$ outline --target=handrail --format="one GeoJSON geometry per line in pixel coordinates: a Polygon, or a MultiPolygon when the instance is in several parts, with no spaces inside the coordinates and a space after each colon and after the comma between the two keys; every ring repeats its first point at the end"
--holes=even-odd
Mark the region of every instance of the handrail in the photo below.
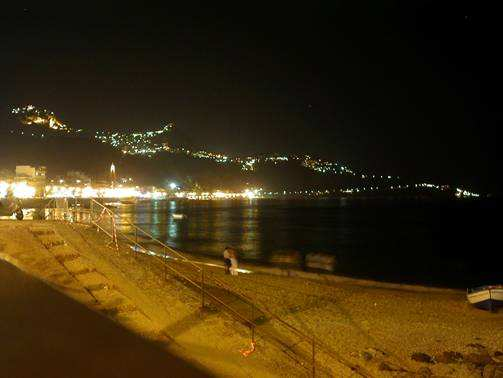
{"type": "MultiPolygon", "coordinates": [[[[181,253],[157,239],[151,234],[134,224],[123,218],[121,221],[148,237],[165,249],[181,258],[185,262],[191,264],[199,273],[202,269],[202,267],[196,264],[181,253]]],[[[280,318],[268,309],[265,308],[260,310],[264,312],[288,328],[300,337],[309,342],[313,342],[315,337],[309,337],[295,327],[280,318]]],[[[252,302],[255,300],[240,290],[230,286],[216,277],[211,275],[214,280],[226,289],[238,295],[243,300],[246,302],[252,302]]],[[[91,203],[98,206],[112,218],[118,217],[111,209],[93,199],[90,199],[91,203]]],[[[93,220],[93,215],[90,211],[90,222],[111,238],[114,239],[114,235],[110,233],[93,220]]],[[[235,313],[247,323],[254,324],[254,323],[243,317],[215,297],[209,293],[206,293],[230,310],[235,313]]],[[[197,287],[201,288],[184,274],[177,271],[166,263],[164,260],[158,260],[163,262],[162,263],[182,276],[197,287]]],[[[122,236],[131,243],[138,247],[143,249],[144,247],[121,232],[122,236]]],[[[56,200],[52,199],[45,205],[47,207],[56,200]]]]}
{"type": "MultiPolygon", "coordinates": [[[[161,262],[164,266],[178,274],[196,287],[212,298],[247,324],[251,328],[256,327],[256,324],[249,320],[226,304],[218,298],[206,290],[184,274],[167,264],[165,260],[159,258],[159,256],[154,256],[154,259],[161,262]]],[[[183,259],[183,261],[188,263],[197,268],[199,273],[203,268],[199,266],[182,254],[170,247],[166,245],[142,229],[126,220],[127,223],[151,238],[154,241],[183,259]]],[[[129,242],[142,249],[146,249],[136,241],[132,239],[124,233],[119,231],[120,235],[129,242]]],[[[98,205],[111,216],[116,216],[115,213],[95,200],[91,199],[94,203],[98,205]]],[[[98,227],[110,237],[113,236],[104,229],[91,219],[91,223],[98,227]]]]}
{"type": "MultiPolygon", "coordinates": [[[[193,266],[199,271],[201,270],[201,267],[196,264],[191,260],[181,253],[157,239],[152,235],[146,231],[134,224],[130,222],[126,219],[121,219],[121,222],[125,222],[129,226],[130,226],[139,231],[143,234],[147,236],[153,241],[160,245],[164,248],[180,257],[184,261],[189,263],[193,266]]],[[[268,309],[265,309],[267,313],[282,323],[300,336],[304,338],[308,341],[312,341],[314,339],[306,335],[301,331],[296,328],[278,317],[268,309]]],[[[217,278],[212,275],[213,279],[227,289],[233,292],[237,292],[239,296],[248,301],[253,301],[253,299],[244,293],[239,290],[229,286],[229,285],[217,278]]],[[[111,216],[117,217],[117,215],[111,210],[105,206],[91,198],[91,201],[107,211],[111,216]]],[[[135,241],[135,245],[145,248],[139,244],[135,241]]],[[[133,241],[132,240],[126,237],[129,241],[133,241]]]]}
{"type": "MultiPolygon", "coordinates": [[[[251,320],[245,317],[224,302],[220,299],[204,289],[202,285],[200,285],[192,280],[184,274],[174,268],[165,262],[167,260],[162,259],[158,256],[154,254],[153,259],[160,262],[165,267],[173,271],[177,274],[185,279],[190,283],[200,290],[206,295],[210,297],[220,304],[228,311],[239,318],[242,321],[253,331],[259,333],[263,333],[256,330],[257,325],[251,320]]],[[[146,250],[144,247],[130,238],[124,233],[119,231],[118,233],[125,239],[141,249],[146,250]]],[[[314,340],[308,340],[312,344],[314,348],[314,340]]],[[[188,258],[183,261],[192,262],[188,258]]],[[[303,364],[297,361],[301,366],[305,367],[303,364]]],[[[254,337],[252,333],[252,341],[254,341],[254,337]]],[[[293,351],[289,346],[285,346],[289,349],[293,351]]],[[[313,350],[313,362],[314,360],[314,349],[313,350]]],[[[252,306],[257,307],[256,305],[252,304],[252,306]]],[[[229,291],[234,292],[233,289],[229,291]]],[[[301,340],[301,341],[307,341],[305,340],[301,340]]]]}
{"type": "MultiPolygon", "coordinates": [[[[168,250],[192,265],[197,269],[200,270],[201,268],[190,260],[188,258],[171,247],[165,244],[141,228],[127,220],[120,220],[125,222],[136,230],[147,236],[152,240],[159,244],[164,248],[168,250]]],[[[97,205],[104,209],[111,214],[111,216],[117,217],[117,215],[111,210],[97,201],[91,198],[92,203],[97,205]]]]}
{"type": "MultiPolygon", "coordinates": [[[[168,252],[180,258],[182,262],[187,263],[197,271],[195,272],[204,274],[204,268],[202,264],[198,264],[173,248],[165,244],[143,229],[126,219],[121,218],[113,211],[94,199],[90,199],[90,210],[81,210],[89,213],[89,220],[91,224],[103,231],[106,235],[114,240],[118,249],[117,240],[119,235],[132,245],[136,246],[142,250],[147,251],[145,247],[138,243],[138,233],[147,237],[152,241],[162,247],[163,251],[168,252]],[[93,210],[93,206],[98,206],[102,213],[106,213],[112,220],[112,234],[98,224],[99,220],[95,222],[93,210]],[[136,236],[135,241],[123,232],[116,230],[116,218],[120,219],[121,224],[125,224],[133,229],[136,236]]],[[[258,307],[254,304],[255,300],[242,291],[227,284],[209,272],[209,274],[214,282],[218,284],[224,289],[235,295],[243,301],[258,309],[263,313],[267,314],[270,318],[275,320],[288,329],[300,338],[300,342],[308,342],[312,347],[312,373],[314,377],[315,361],[315,345],[319,347],[325,345],[313,336],[309,336],[294,326],[285,321],[271,311],[265,306],[258,307]]],[[[243,322],[252,330],[252,342],[253,340],[253,333],[256,329],[256,323],[241,314],[204,288],[202,280],[200,285],[185,274],[174,268],[164,259],[157,255],[152,256],[157,261],[161,262],[164,267],[169,269],[187,281],[201,291],[201,293],[211,298],[243,322]]],[[[333,354],[325,348],[324,353],[333,354]]],[[[53,198],[49,203],[54,202],[53,198]]],[[[304,367],[304,364],[297,361],[304,367]]],[[[344,363],[337,358],[339,362],[344,363]]]]}

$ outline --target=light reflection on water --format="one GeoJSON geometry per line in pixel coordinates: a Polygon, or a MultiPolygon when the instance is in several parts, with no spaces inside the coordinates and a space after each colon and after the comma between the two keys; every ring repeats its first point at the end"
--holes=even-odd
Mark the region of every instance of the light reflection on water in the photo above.
{"type": "Polygon", "coordinates": [[[489,247],[496,239],[495,223],[488,221],[501,210],[495,203],[454,201],[373,199],[373,200],[339,198],[330,200],[266,200],[192,201],[178,200],[143,202],[119,207],[116,211],[125,219],[136,224],[170,246],[183,251],[219,257],[227,244],[238,250],[241,259],[267,262],[270,255],[280,250],[297,250],[304,254],[312,252],[320,252],[337,255],[337,272],[374,278],[430,283],[446,281],[455,285],[471,280],[483,284],[481,277],[491,277],[488,267],[480,267],[472,259],[474,251],[482,249],[488,253],[497,249],[489,247]],[[175,219],[171,216],[176,213],[185,215],[183,219],[175,219]]]}

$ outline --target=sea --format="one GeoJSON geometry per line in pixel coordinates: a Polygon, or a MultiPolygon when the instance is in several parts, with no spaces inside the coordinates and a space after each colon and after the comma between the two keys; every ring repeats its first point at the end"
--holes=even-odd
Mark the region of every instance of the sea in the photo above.
{"type": "Polygon", "coordinates": [[[240,261],[271,265],[274,256],[291,250],[304,256],[315,252],[336,256],[333,274],[390,282],[461,288],[490,284],[503,283],[503,270],[500,264],[502,250],[501,203],[493,199],[377,198],[336,198],[332,199],[265,199],[206,201],[170,200],[141,202],[121,205],[117,210],[121,218],[134,223],[175,249],[193,254],[220,258],[225,247],[230,246],[238,251],[240,261]],[[175,219],[172,214],[183,214],[183,219],[175,219]]]}

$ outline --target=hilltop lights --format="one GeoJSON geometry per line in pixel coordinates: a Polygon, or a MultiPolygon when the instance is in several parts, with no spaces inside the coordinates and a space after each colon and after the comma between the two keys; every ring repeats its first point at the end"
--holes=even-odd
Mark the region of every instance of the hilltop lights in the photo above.
{"type": "Polygon", "coordinates": [[[469,191],[458,188],[456,188],[456,191],[455,196],[459,198],[479,197],[480,195],[476,193],[470,192],[469,191]]]}
{"type": "Polygon", "coordinates": [[[96,132],[94,138],[119,150],[124,154],[135,155],[145,155],[150,157],[158,153],[166,150],[165,143],[155,143],[153,139],[169,132],[174,128],[173,124],[169,123],[162,127],[161,129],[152,131],[125,133],[100,131],[96,132]]]}
{"type": "MultiPolygon", "coordinates": [[[[388,175],[371,175],[361,172],[356,172],[347,166],[332,161],[328,161],[308,155],[281,155],[277,153],[244,157],[227,155],[203,150],[191,150],[184,147],[171,146],[166,139],[174,127],[174,123],[166,123],[161,129],[138,132],[124,132],[98,131],[94,134],[93,138],[114,148],[126,155],[136,155],[152,157],[163,152],[174,154],[182,154],[194,158],[211,160],[219,164],[229,164],[238,165],[244,171],[255,171],[260,164],[269,163],[276,165],[291,162],[297,162],[306,168],[322,174],[333,174],[362,177],[360,179],[374,179],[389,180],[399,178],[388,175]]],[[[82,129],[74,130],[59,122],[52,112],[38,110],[32,104],[22,108],[16,108],[11,111],[20,118],[21,123],[29,125],[34,124],[52,129],[56,131],[63,131],[69,133],[81,133],[82,129]]]]}
{"type": "Polygon", "coordinates": [[[32,105],[28,105],[22,108],[15,108],[12,110],[12,114],[17,114],[21,122],[26,125],[34,125],[32,124],[43,126],[54,130],[68,132],[79,132],[82,130],[74,130],[68,127],[57,119],[53,112],[50,112],[45,109],[41,110],[32,105]]]}

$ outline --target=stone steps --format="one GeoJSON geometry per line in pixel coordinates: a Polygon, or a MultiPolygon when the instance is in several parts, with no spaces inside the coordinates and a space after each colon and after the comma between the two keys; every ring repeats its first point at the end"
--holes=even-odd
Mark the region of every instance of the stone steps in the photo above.
{"type": "Polygon", "coordinates": [[[148,318],[132,301],[113,286],[105,275],[99,272],[80,255],[79,251],[66,242],[53,228],[42,226],[38,226],[28,229],[65,270],[67,274],[61,273],[55,274],[52,278],[56,284],[69,289],[77,286],[81,288],[79,292],[72,293],[73,297],[78,297],[80,301],[89,305],[105,315],[125,325],[129,328],[144,332],[144,325],[151,322],[148,318]]]}

